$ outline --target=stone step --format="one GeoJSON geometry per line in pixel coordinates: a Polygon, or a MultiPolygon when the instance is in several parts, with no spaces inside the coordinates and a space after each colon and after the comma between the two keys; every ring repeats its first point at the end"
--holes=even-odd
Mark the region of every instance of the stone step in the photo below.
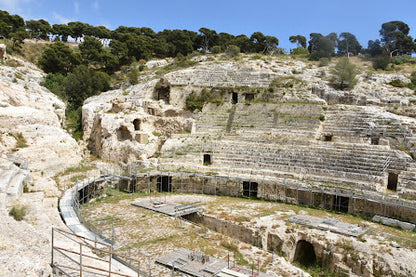
{"type": "Polygon", "coordinates": [[[4,170],[0,176],[0,192],[4,192],[3,193],[7,192],[8,187],[11,181],[15,175],[19,172],[19,168],[13,165],[11,165],[8,170],[4,170]]]}
{"type": "Polygon", "coordinates": [[[26,181],[28,177],[28,172],[23,170],[20,170],[13,178],[10,182],[9,185],[7,189],[7,195],[10,200],[14,201],[21,197],[23,193],[23,188],[26,181]]]}

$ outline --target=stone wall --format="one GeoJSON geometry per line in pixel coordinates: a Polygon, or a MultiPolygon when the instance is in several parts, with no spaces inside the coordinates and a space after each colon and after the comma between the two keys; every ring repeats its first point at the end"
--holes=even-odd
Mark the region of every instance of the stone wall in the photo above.
{"type": "Polygon", "coordinates": [[[293,204],[311,206],[320,208],[330,210],[367,215],[382,215],[388,217],[399,218],[405,221],[416,223],[416,206],[411,201],[401,202],[394,198],[358,195],[351,191],[330,191],[320,190],[291,186],[281,183],[266,182],[262,180],[251,179],[233,178],[225,176],[205,176],[200,174],[178,173],[146,173],[137,175],[134,182],[135,186],[134,191],[149,193],[149,189],[153,194],[158,191],[158,176],[169,176],[171,181],[169,182],[170,191],[175,193],[196,193],[237,197],[244,197],[244,189],[243,182],[256,182],[258,186],[256,191],[251,193],[252,198],[258,198],[273,201],[280,201],[293,204]]]}

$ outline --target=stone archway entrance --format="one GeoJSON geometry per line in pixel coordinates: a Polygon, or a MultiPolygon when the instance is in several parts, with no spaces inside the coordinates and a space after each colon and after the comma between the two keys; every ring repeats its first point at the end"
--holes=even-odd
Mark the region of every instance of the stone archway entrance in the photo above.
{"type": "Polygon", "coordinates": [[[313,266],[316,262],[316,256],[315,252],[314,247],[311,243],[305,240],[299,240],[296,247],[294,259],[294,262],[306,267],[313,266]]]}

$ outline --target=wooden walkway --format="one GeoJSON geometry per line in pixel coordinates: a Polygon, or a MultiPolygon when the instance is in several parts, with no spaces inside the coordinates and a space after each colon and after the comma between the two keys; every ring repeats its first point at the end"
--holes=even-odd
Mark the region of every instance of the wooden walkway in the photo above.
{"type": "Polygon", "coordinates": [[[174,267],[174,271],[179,271],[192,276],[199,277],[211,277],[215,276],[234,277],[271,277],[271,275],[255,271],[254,272],[250,269],[234,266],[229,266],[227,261],[211,257],[202,253],[189,250],[182,248],[180,248],[160,258],[156,259],[156,263],[166,266],[170,268],[174,267]]]}
{"type": "Polygon", "coordinates": [[[202,212],[203,209],[199,206],[202,204],[198,202],[186,204],[181,204],[171,203],[163,201],[150,201],[149,198],[139,198],[134,201],[131,205],[149,210],[167,215],[173,217],[177,217],[199,212],[202,212]]]}

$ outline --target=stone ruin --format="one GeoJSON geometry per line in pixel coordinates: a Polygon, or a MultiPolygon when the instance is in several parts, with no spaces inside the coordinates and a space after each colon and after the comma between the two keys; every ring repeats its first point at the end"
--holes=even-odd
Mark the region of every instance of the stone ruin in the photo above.
{"type": "MultiPolygon", "coordinates": [[[[118,93],[115,97],[104,95],[96,110],[88,115],[86,135],[90,135],[90,147],[98,152],[100,156],[111,159],[110,152],[117,157],[117,146],[122,145],[130,155],[128,160],[147,166],[146,162],[152,159],[159,170],[171,173],[160,177],[161,191],[176,191],[184,186],[187,193],[199,188],[205,193],[260,198],[325,208],[347,213],[361,211],[415,222],[416,164],[413,158],[416,150],[416,120],[389,112],[383,105],[371,105],[369,101],[350,92],[341,97],[328,98],[326,86],[315,89],[312,81],[304,80],[304,87],[299,92],[282,87],[276,91],[269,90],[271,83],[280,75],[272,70],[233,63],[221,64],[212,63],[169,73],[159,80],[150,81],[131,91],[118,93]],[[192,114],[183,112],[187,95],[193,92],[198,93],[205,89],[211,93],[220,92],[223,101],[205,104],[202,111],[192,114]],[[173,173],[180,173],[205,174],[223,185],[208,186],[209,182],[202,178],[191,190],[188,183],[173,173]],[[280,101],[263,101],[262,93],[280,101]],[[142,147],[138,152],[137,144],[148,144],[142,147]],[[168,133],[156,134],[169,128],[168,133]],[[347,105],[356,103],[368,106],[347,105]]],[[[298,219],[292,219],[299,224],[307,223],[312,226],[353,236],[361,234],[357,226],[347,226],[331,220],[298,219]]],[[[294,240],[296,248],[293,259],[304,263],[317,259],[309,238],[294,240]]],[[[143,189],[151,185],[147,174],[143,179],[143,189]]],[[[94,109],[84,106],[86,115],[94,109]]],[[[320,249],[320,258],[326,249],[320,249]]],[[[138,186],[142,179],[137,177],[138,186]]]]}

